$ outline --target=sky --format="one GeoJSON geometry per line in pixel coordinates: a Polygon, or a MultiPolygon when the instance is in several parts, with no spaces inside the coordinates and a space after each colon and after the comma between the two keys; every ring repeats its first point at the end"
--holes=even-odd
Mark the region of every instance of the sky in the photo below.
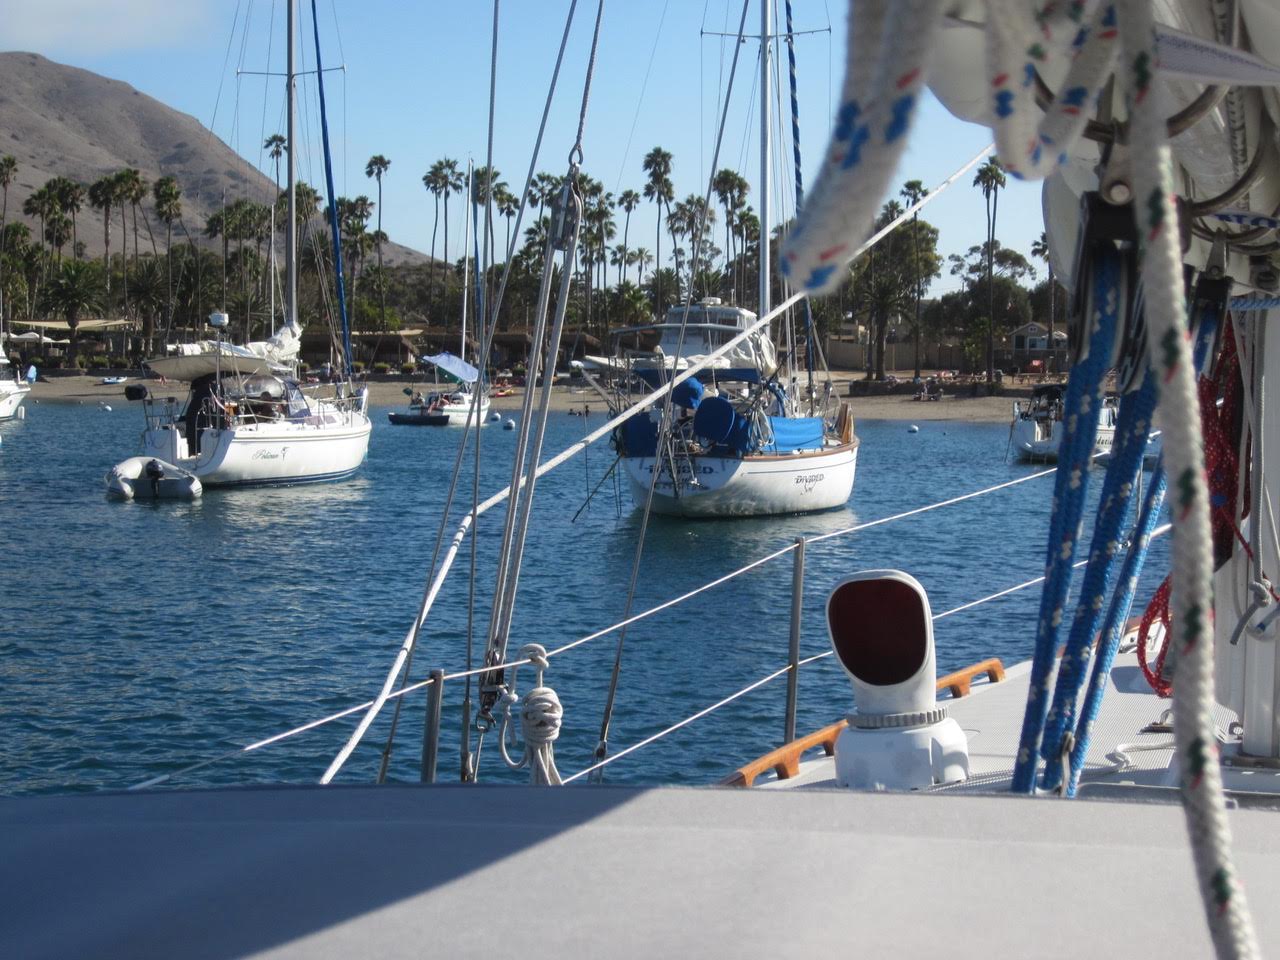
{"type": "MultiPolygon", "coordinates": [[[[392,239],[426,252],[431,250],[434,208],[420,178],[441,157],[485,163],[492,14],[492,3],[388,0],[317,0],[336,187],[339,195],[377,194],[363,167],[373,153],[392,160],[383,184],[383,227],[392,239]]],[[[286,0],[43,0],[6,11],[5,45],[120,79],[198,120],[270,176],[261,140],[284,127],[283,79],[258,75],[284,69],[286,0]]],[[[608,0],[605,8],[583,142],[583,168],[615,193],[643,187],[642,158],[656,144],[672,152],[676,198],[705,192],[741,14],[741,0],[608,0]]],[[[500,6],[493,165],[517,195],[524,182],[570,0],[505,0],[500,6]]],[[[838,0],[793,0],[803,174],[809,185],[825,150],[844,72],[845,5],[838,0]]],[[[931,96],[923,103],[894,183],[920,178],[931,189],[990,142],[989,130],[955,119],[931,96]]],[[[580,0],[537,169],[562,175],[575,137],[596,4],[580,0]]],[[[753,186],[751,205],[759,212],[758,38],[741,44],[718,166],[737,168],[753,186]]],[[[921,214],[940,229],[941,254],[961,253],[984,239],[984,202],[969,173],[921,214]]],[[[1000,200],[999,240],[1026,255],[1043,228],[1039,186],[1012,182],[1000,200]]],[[[790,216],[794,200],[784,46],[780,87],[774,90],[776,157],[772,162],[774,209],[790,216]]],[[[300,175],[318,187],[322,184],[314,74],[304,79],[299,121],[308,146],[299,153],[300,175]]],[[[629,245],[655,247],[656,214],[647,201],[631,215],[629,245]]],[[[300,35],[303,67],[315,64],[309,2],[304,2],[300,35]]],[[[450,209],[450,255],[460,255],[461,200],[450,209]]],[[[745,31],[760,34],[759,0],[750,0],[745,31]]],[[[928,292],[935,296],[959,285],[945,270],[928,292]]],[[[438,226],[437,253],[442,253],[443,223],[438,226]]],[[[499,246],[505,241],[505,223],[498,221],[499,246]]],[[[619,210],[617,243],[622,241],[623,217],[619,210]]]]}

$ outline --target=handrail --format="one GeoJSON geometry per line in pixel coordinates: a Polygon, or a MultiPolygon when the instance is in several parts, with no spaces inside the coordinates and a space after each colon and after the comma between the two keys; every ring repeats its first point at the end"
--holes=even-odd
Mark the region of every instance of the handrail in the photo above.
{"type": "MultiPolygon", "coordinates": [[[[782,746],[743,766],[719,782],[720,786],[751,787],[761,774],[773,770],[778,780],[790,779],[798,775],[801,756],[819,745],[827,756],[833,756],[838,735],[849,725],[846,718],[837,722],[782,746]]],[[[1005,678],[1003,663],[997,658],[989,658],[938,679],[935,687],[938,693],[949,692],[952,700],[970,695],[972,680],[985,674],[989,683],[997,683],[1005,678]]]]}

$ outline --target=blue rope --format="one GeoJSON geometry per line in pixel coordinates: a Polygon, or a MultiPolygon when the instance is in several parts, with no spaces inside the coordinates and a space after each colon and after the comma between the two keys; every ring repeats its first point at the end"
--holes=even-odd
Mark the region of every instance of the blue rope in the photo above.
{"type": "MultiPolygon", "coordinates": [[[[345,359],[345,370],[348,380],[353,373],[350,327],[346,304],[344,270],[341,246],[341,237],[335,195],[332,161],[327,120],[324,86],[324,71],[321,59],[321,49],[315,0],[311,1],[316,59],[316,72],[318,87],[326,184],[329,206],[329,218],[335,266],[337,296],[340,312],[345,359]]],[[[296,149],[291,143],[290,149],[296,149]]]]}
{"type": "Polygon", "coordinates": [[[1122,398],[1112,451],[1101,495],[1101,507],[1095,524],[1088,563],[1086,567],[1071,629],[1059,666],[1053,697],[1041,746],[1041,755],[1046,762],[1042,785],[1045,790],[1057,789],[1062,779],[1061,759],[1066,733],[1075,729],[1075,707],[1093,656],[1093,641],[1103,621],[1105,599],[1111,592],[1113,575],[1124,536],[1124,528],[1130,512],[1132,493],[1141,470],[1157,395],[1155,378],[1149,375],[1138,391],[1122,398]]]}
{"type": "Polygon", "coordinates": [[[1105,249],[1099,252],[1093,265],[1093,324],[1087,357],[1072,369],[1064,401],[1063,437],[1060,446],[1048,542],[1044,590],[1042,594],[1027,702],[1012,783],[1012,792],[1033,793],[1040,745],[1049,705],[1049,683],[1080,530],[1089,477],[1089,467],[1096,440],[1098,419],[1104,396],[1103,378],[1111,363],[1117,317],[1120,264],[1117,252],[1105,249]]]}
{"type": "MultiPolygon", "coordinates": [[[[1149,549],[1152,534],[1161,517],[1167,486],[1162,455],[1158,460],[1142,505],[1134,537],[1130,544],[1100,635],[1098,651],[1078,720],[1070,761],[1070,773],[1065,792],[1068,797],[1075,797],[1088,751],[1095,723],[1108,686],[1108,680],[1135,598],[1137,586],[1149,549]]],[[[1222,317],[1220,304],[1206,304],[1199,320],[1193,354],[1197,369],[1203,372],[1222,317]]]]}
{"type": "Polygon", "coordinates": [[[1080,714],[1070,759],[1070,775],[1065,793],[1069,797],[1075,796],[1100,707],[1107,688],[1111,669],[1119,647],[1135,596],[1138,582],[1148,553],[1152,534],[1161,516],[1167,484],[1161,455],[1143,502],[1135,536],[1127,553],[1100,637],[1098,653],[1080,714]]]}

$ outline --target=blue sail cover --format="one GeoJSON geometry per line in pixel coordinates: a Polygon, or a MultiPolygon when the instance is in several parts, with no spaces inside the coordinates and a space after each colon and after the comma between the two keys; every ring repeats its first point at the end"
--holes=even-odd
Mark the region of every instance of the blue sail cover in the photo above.
{"type": "Polygon", "coordinates": [[[761,448],[764,452],[781,453],[799,450],[822,450],[824,434],[824,421],[821,417],[799,418],[769,417],[775,441],[761,448]]]}
{"type": "Polygon", "coordinates": [[[436,355],[425,355],[419,358],[423,361],[429,362],[444,370],[462,382],[470,384],[475,383],[479,375],[477,368],[449,352],[446,351],[436,355]]]}

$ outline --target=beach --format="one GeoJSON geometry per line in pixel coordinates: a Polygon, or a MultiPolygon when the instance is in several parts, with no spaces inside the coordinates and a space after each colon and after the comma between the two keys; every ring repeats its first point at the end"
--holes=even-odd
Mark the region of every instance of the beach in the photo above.
{"type": "MultiPolygon", "coordinates": [[[[940,401],[915,401],[910,394],[847,397],[848,384],[855,376],[833,372],[833,391],[849,402],[854,419],[896,420],[916,422],[949,421],[1006,423],[1011,419],[1012,400],[1010,396],[978,397],[948,395],[940,401]]],[[[36,383],[26,403],[110,404],[115,408],[128,408],[122,384],[102,385],[100,376],[55,376],[36,383]]],[[[556,386],[552,393],[552,408],[556,410],[581,410],[584,405],[591,407],[591,413],[604,412],[604,403],[588,386],[556,386]]],[[[406,387],[424,390],[432,386],[420,382],[375,380],[368,383],[371,404],[376,407],[394,407],[407,404],[406,387]]],[[[131,379],[126,383],[144,383],[154,396],[172,396],[180,400],[185,396],[186,384],[131,379]]],[[[517,411],[523,403],[523,388],[515,388],[512,396],[492,398],[491,409],[498,412],[517,411]]]]}

